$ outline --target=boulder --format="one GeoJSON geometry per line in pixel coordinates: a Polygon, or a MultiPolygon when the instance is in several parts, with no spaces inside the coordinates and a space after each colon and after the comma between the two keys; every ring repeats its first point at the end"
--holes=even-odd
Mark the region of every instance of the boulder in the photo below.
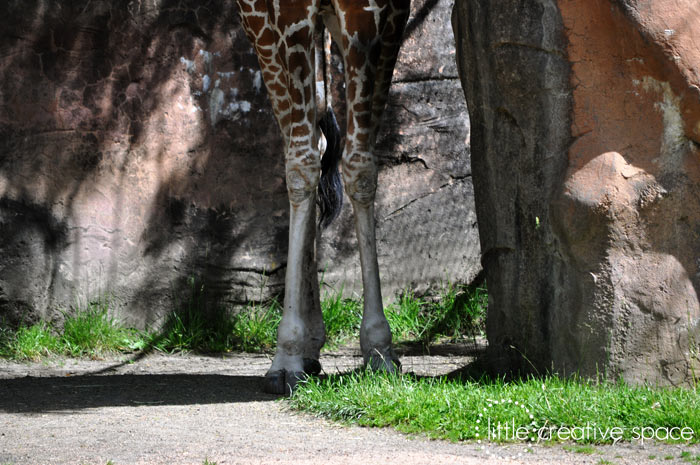
{"type": "Polygon", "coordinates": [[[700,126],[700,8],[690,0],[665,1],[611,0],[457,0],[453,15],[459,66],[472,124],[472,163],[484,269],[489,286],[488,340],[499,368],[624,379],[630,382],[679,385],[695,383],[700,361],[700,126]]]}
{"type": "MultiPolygon", "coordinates": [[[[4,25],[0,34],[0,287],[0,320],[60,319],[63,311],[96,299],[108,299],[116,315],[138,326],[157,323],[166,313],[185,306],[234,306],[279,296],[283,289],[288,233],[288,208],[280,133],[271,111],[254,53],[239,24],[235,2],[206,0],[82,1],[12,0],[0,3],[4,25]]],[[[480,269],[467,146],[468,121],[458,85],[452,40],[447,40],[450,0],[416,2],[405,57],[423,65],[401,64],[380,147],[382,164],[379,206],[379,247],[387,297],[413,284],[426,287],[446,278],[467,283],[480,269]],[[418,234],[431,224],[435,242],[418,234]],[[427,36],[440,42],[425,50],[427,36]],[[446,255],[443,243],[459,249],[446,255]]],[[[360,283],[349,211],[322,238],[320,273],[333,288],[352,290],[360,283]]]]}

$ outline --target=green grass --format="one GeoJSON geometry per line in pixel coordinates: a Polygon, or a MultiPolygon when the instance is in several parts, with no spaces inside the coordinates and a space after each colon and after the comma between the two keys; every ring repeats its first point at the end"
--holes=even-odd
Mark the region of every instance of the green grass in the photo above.
{"type": "Polygon", "coordinates": [[[507,382],[500,380],[467,381],[430,378],[418,379],[407,375],[399,376],[380,373],[360,372],[354,374],[331,376],[325,379],[311,378],[300,387],[291,398],[291,406],[331,419],[365,426],[392,427],[407,433],[421,433],[433,438],[453,440],[484,440],[499,442],[570,440],[578,444],[613,443],[612,428],[620,428],[620,439],[639,442],[643,427],[654,428],[689,427],[693,432],[692,442],[697,442],[700,431],[700,397],[697,390],[632,387],[623,384],[601,383],[597,384],[580,380],[564,380],[554,377],[507,382]],[[504,425],[513,425],[523,435],[519,438],[506,430],[504,425]]]}
{"type": "Polygon", "coordinates": [[[21,326],[15,331],[4,329],[0,334],[0,356],[20,360],[37,360],[43,357],[59,354],[74,356],[97,356],[108,353],[132,351],[144,346],[144,334],[136,330],[125,328],[109,316],[108,301],[92,302],[86,308],[78,310],[72,315],[66,315],[62,331],[58,331],[50,322],[40,322],[31,326],[21,326]]]}
{"type": "Polygon", "coordinates": [[[3,339],[0,343],[0,354],[7,357],[24,360],[34,360],[62,351],[62,345],[59,338],[48,323],[41,323],[28,327],[20,327],[14,335],[8,332],[4,333],[3,339]]]}
{"type": "Polygon", "coordinates": [[[576,445],[574,446],[566,445],[562,448],[567,451],[581,454],[590,455],[594,454],[597,450],[595,448],[589,445],[576,445]]]}
{"type": "Polygon", "coordinates": [[[362,314],[362,303],[360,300],[344,298],[341,291],[332,295],[325,296],[321,303],[322,312],[326,330],[326,348],[333,348],[350,341],[358,337],[362,314]]]}
{"type": "Polygon", "coordinates": [[[679,458],[683,460],[684,462],[696,465],[700,464],[700,454],[694,454],[688,451],[684,451],[680,454],[679,458]]]}
{"type": "Polygon", "coordinates": [[[417,297],[409,292],[402,294],[397,301],[386,308],[385,312],[396,342],[416,341],[426,345],[441,339],[455,340],[467,337],[473,338],[483,334],[487,302],[487,295],[485,287],[456,287],[448,285],[441,290],[436,299],[430,300],[417,297]]]}
{"type": "MultiPolygon", "coordinates": [[[[211,352],[226,352],[234,350],[257,352],[274,348],[282,310],[278,302],[274,301],[266,305],[251,304],[239,313],[217,310],[207,314],[199,309],[197,305],[190,305],[182,311],[171,314],[160,334],[154,336],[153,347],[166,352],[186,351],[211,352]]],[[[482,334],[486,308],[486,290],[482,287],[471,289],[449,286],[432,302],[404,292],[397,301],[386,308],[386,314],[396,342],[419,342],[425,345],[440,339],[448,338],[453,340],[462,337],[472,337],[482,334]]],[[[325,296],[321,303],[327,338],[326,348],[333,348],[358,338],[362,314],[362,301],[346,298],[339,292],[325,296]]]]}
{"type": "Polygon", "coordinates": [[[152,336],[152,347],[167,352],[192,351],[208,353],[219,353],[237,350],[252,352],[260,352],[274,347],[277,327],[281,317],[281,309],[278,303],[273,302],[267,306],[257,305],[250,305],[238,313],[234,313],[224,310],[216,310],[207,314],[197,309],[189,308],[184,311],[171,313],[160,333],[152,336]]]}
{"type": "Polygon", "coordinates": [[[86,309],[77,311],[74,315],[66,317],[62,333],[59,339],[63,352],[72,356],[98,356],[105,353],[132,351],[141,348],[143,344],[143,333],[133,329],[125,328],[109,315],[109,304],[107,300],[89,303],[86,309]]]}
{"type": "MultiPolygon", "coordinates": [[[[235,351],[258,352],[274,349],[282,312],[281,305],[275,301],[264,304],[252,303],[237,313],[222,308],[205,311],[198,299],[191,299],[183,308],[168,315],[162,329],[156,332],[146,332],[125,328],[110,316],[110,301],[105,299],[76,310],[72,315],[66,315],[64,326],[59,330],[46,321],[12,331],[0,324],[0,356],[20,360],[36,360],[44,356],[61,355],[98,357],[102,354],[154,349],[166,352],[184,352],[221,353],[235,351]]],[[[437,340],[447,338],[471,337],[482,332],[486,297],[484,288],[470,289],[447,286],[437,298],[431,301],[406,293],[385,310],[397,342],[419,342],[425,345],[437,340]]],[[[341,292],[325,296],[321,304],[327,335],[327,349],[358,339],[362,312],[362,301],[344,298],[341,292]]]]}

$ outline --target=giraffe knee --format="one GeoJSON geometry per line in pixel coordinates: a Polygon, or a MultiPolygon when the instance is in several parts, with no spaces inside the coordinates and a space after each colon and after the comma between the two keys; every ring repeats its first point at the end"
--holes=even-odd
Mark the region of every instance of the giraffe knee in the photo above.
{"type": "Polygon", "coordinates": [[[353,201],[362,205],[366,205],[371,203],[374,201],[377,184],[377,174],[373,171],[365,171],[351,177],[353,179],[346,179],[346,188],[348,195],[353,201]]]}
{"type": "Polygon", "coordinates": [[[318,172],[313,172],[316,170],[303,170],[299,168],[292,168],[287,170],[286,177],[287,187],[289,199],[293,204],[297,204],[301,203],[309,198],[314,196],[319,179],[318,172]]]}

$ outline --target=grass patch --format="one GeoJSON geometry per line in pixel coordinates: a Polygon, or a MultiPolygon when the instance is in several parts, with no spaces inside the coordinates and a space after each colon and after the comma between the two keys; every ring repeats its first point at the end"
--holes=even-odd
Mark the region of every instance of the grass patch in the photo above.
{"type": "MultiPolygon", "coordinates": [[[[23,326],[14,331],[0,325],[0,357],[22,360],[33,360],[52,355],[87,356],[95,357],[109,353],[153,349],[168,352],[183,352],[222,353],[234,351],[259,352],[273,349],[276,345],[277,329],[281,319],[282,307],[276,300],[266,304],[251,304],[237,313],[224,309],[204,310],[199,300],[193,298],[184,308],[169,315],[161,331],[147,332],[124,328],[110,315],[108,299],[92,303],[66,316],[63,328],[59,330],[46,321],[32,326],[23,326]]],[[[387,306],[386,313],[396,342],[419,342],[425,346],[437,340],[473,337],[482,333],[486,307],[486,291],[483,287],[473,288],[447,286],[437,298],[431,300],[404,293],[394,304],[387,306]]],[[[362,301],[344,298],[341,292],[325,296],[321,303],[327,336],[326,348],[333,348],[358,338],[362,312],[362,301]]]]}
{"type": "Polygon", "coordinates": [[[397,301],[386,308],[385,312],[396,342],[419,342],[426,346],[436,341],[445,339],[453,341],[465,338],[473,338],[483,335],[487,304],[487,295],[486,288],[482,286],[466,287],[456,287],[449,284],[441,290],[436,299],[420,298],[409,292],[402,294],[397,301]]]}
{"type": "Polygon", "coordinates": [[[0,343],[0,354],[5,357],[26,360],[34,360],[62,351],[62,345],[59,338],[48,323],[40,323],[29,327],[20,327],[14,335],[8,331],[3,334],[3,339],[0,343]]]}
{"type": "Polygon", "coordinates": [[[291,406],[331,419],[365,426],[392,427],[407,433],[421,433],[433,438],[453,440],[482,440],[494,442],[516,442],[570,440],[577,444],[613,443],[610,429],[620,427],[622,440],[636,441],[635,427],[668,428],[691,428],[694,433],[691,442],[697,443],[700,430],[700,397],[696,390],[631,387],[624,384],[594,383],[577,380],[564,380],[554,377],[507,382],[499,380],[466,381],[390,375],[379,373],[360,372],[321,379],[311,378],[300,387],[291,398],[291,406]],[[517,438],[513,432],[512,426],[526,434],[517,438]],[[582,432],[585,425],[592,425],[588,433],[582,432]]]}
{"type": "Polygon", "coordinates": [[[570,452],[588,455],[595,454],[596,450],[593,446],[589,445],[566,445],[562,448],[570,452]]]}
{"type": "Polygon", "coordinates": [[[237,350],[249,352],[258,352],[270,349],[275,345],[277,327],[281,318],[281,306],[274,300],[270,305],[251,304],[237,314],[220,309],[207,314],[197,308],[189,308],[183,311],[172,313],[167,320],[161,333],[152,337],[154,348],[167,352],[193,351],[208,353],[219,353],[237,350]]]}
{"type": "Polygon", "coordinates": [[[108,353],[131,351],[142,348],[144,342],[143,333],[133,329],[125,328],[109,315],[109,302],[106,300],[90,303],[86,309],[77,311],[74,315],[66,317],[60,339],[59,351],[72,356],[97,356],[108,353]]]}
{"type": "Polygon", "coordinates": [[[321,305],[324,322],[326,329],[326,348],[334,348],[353,339],[358,337],[359,333],[362,315],[362,303],[360,300],[343,298],[342,291],[332,295],[328,295],[321,301],[321,305]]]}
{"type": "Polygon", "coordinates": [[[109,315],[108,301],[91,302],[86,308],[77,310],[74,315],[66,315],[62,331],[58,331],[50,322],[40,322],[31,326],[20,326],[15,332],[5,328],[0,334],[0,357],[21,360],[37,360],[43,357],[55,355],[84,356],[96,357],[103,354],[138,350],[144,346],[146,339],[144,333],[133,329],[125,328],[109,315]]]}
{"type": "Polygon", "coordinates": [[[683,460],[684,462],[689,463],[695,465],[700,464],[700,454],[694,454],[688,451],[684,451],[680,454],[679,458],[683,460]]]}

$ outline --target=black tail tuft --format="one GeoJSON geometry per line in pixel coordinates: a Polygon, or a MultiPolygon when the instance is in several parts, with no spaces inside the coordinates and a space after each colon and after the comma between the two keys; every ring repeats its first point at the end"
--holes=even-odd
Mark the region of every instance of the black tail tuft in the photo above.
{"type": "Polygon", "coordinates": [[[326,150],[322,157],[321,164],[321,177],[318,189],[318,202],[320,209],[319,225],[324,229],[329,226],[332,222],[339,214],[342,208],[343,200],[342,183],[338,167],[342,154],[342,150],[340,134],[340,129],[333,112],[330,107],[319,123],[319,126],[325,136],[327,143],[326,150]]]}

